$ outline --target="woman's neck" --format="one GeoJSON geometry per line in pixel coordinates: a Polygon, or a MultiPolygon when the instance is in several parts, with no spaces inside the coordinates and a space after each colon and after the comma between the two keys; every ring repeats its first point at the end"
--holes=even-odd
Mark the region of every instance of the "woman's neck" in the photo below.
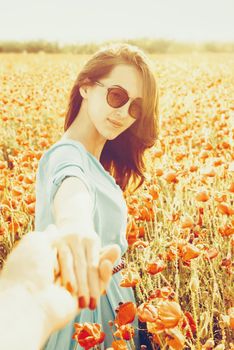
{"type": "Polygon", "coordinates": [[[79,112],[77,116],[73,122],[63,135],[61,139],[70,139],[81,142],[83,144],[87,151],[94,155],[99,161],[100,159],[101,153],[105,144],[106,140],[103,136],[99,134],[97,130],[94,126],[86,112],[82,104],[79,112]]]}

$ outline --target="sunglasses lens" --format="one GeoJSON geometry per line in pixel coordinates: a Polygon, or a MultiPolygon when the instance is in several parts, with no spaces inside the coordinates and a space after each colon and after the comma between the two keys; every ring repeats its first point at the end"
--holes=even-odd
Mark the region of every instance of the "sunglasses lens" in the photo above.
{"type": "Polygon", "coordinates": [[[133,118],[138,119],[141,117],[142,113],[142,102],[140,98],[137,98],[130,104],[129,109],[129,113],[133,118]]]}
{"type": "Polygon", "coordinates": [[[127,102],[129,98],[126,92],[123,90],[119,88],[109,88],[108,91],[107,97],[107,101],[110,106],[114,108],[118,108],[122,106],[127,102]]]}

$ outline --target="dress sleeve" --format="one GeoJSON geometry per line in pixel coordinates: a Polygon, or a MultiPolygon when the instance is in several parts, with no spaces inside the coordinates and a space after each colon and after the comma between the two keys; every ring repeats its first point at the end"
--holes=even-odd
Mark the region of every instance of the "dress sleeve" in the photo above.
{"type": "Polygon", "coordinates": [[[52,203],[56,193],[64,179],[68,177],[76,177],[80,179],[84,184],[89,192],[91,196],[93,204],[93,210],[95,203],[95,192],[86,174],[87,160],[85,157],[84,151],[79,147],[75,145],[69,144],[61,144],[51,149],[49,153],[47,154],[46,171],[48,178],[48,187],[47,192],[49,196],[49,200],[50,206],[52,203]]]}

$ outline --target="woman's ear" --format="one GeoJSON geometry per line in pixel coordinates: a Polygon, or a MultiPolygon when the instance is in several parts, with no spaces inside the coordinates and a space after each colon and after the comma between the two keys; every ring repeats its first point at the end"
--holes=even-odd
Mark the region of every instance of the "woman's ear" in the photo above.
{"type": "Polygon", "coordinates": [[[82,82],[82,83],[79,89],[80,93],[80,94],[84,99],[87,98],[87,93],[90,82],[90,79],[89,78],[85,78],[82,82]]]}
{"type": "Polygon", "coordinates": [[[87,97],[87,93],[88,87],[87,85],[83,85],[79,88],[80,94],[83,98],[84,99],[88,98],[87,97]]]}

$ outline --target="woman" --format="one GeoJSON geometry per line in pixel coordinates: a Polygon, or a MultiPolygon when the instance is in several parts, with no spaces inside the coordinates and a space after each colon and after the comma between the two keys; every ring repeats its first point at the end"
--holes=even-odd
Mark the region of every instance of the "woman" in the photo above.
{"type": "MultiPolygon", "coordinates": [[[[49,339],[45,350],[62,349],[74,349],[74,343],[71,339],[74,330],[73,326],[74,322],[91,322],[100,323],[106,335],[102,348],[110,347],[113,340],[108,321],[115,319],[115,310],[120,302],[135,301],[132,289],[119,287],[122,275],[118,272],[114,273],[105,294],[99,299],[99,287],[102,282],[100,275],[99,258],[101,250],[106,249],[107,245],[117,243],[121,249],[122,255],[127,249],[126,233],[127,217],[127,208],[122,192],[131,184],[139,187],[144,181],[144,164],[143,157],[145,149],[153,146],[157,137],[158,100],[154,75],[147,58],[138,48],[125,44],[116,44],[102,49],[92,56],[82,69],[78,76],[71,93],[65,121],[65,132],[61,139],[46,152],[40,161],[37,176],[36,195],[36,230],[40,231],[50,224],[54,222],[62,234],[68,236],[69,248],[61,246],[58,252],[62,282],[67,289],[78,295],[79,307],[83,309],[73,322],[49,339]],[[79,250],[73,247],[79,245],[79,250]]],[[[133,324],[137,327],[137,321],[133,324]]],[[[137,343],[137,331],[135,337],[137,343]]],[[[118,261],[120,267],[122,262],[118,261]]]]}

